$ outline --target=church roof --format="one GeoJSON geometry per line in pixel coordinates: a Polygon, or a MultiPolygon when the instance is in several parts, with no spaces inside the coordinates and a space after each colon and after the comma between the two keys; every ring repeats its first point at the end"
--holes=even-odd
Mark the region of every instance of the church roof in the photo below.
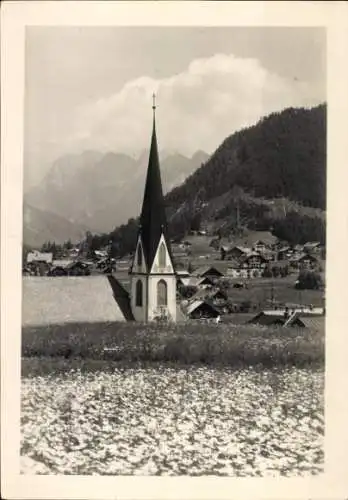
{"type": "MultiPolygon", "coordinates": [[[[167,225],[161,178],[157,143],[155,117],[154,111],[153,122],[153,128],[145,188],[142,209],[140,217],[140,233],[145,259],[148,270],[151,269],[162,233],[164,234],[168,250],[171,256],[169,241],[167,237],[167,225]]],[[[155,105],[153,109],[155,112],[155,105]]]]}

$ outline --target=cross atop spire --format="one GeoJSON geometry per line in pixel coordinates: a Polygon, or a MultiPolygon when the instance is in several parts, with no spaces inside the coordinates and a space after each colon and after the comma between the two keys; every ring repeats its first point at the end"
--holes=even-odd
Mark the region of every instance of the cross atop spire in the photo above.
{"type": "Polygon", "coordinates": [[[156,95],[154,92],[152,96],[153,100],[153,104],[152,108],[154,113],[155,113],[156,107],[156,95]]]}

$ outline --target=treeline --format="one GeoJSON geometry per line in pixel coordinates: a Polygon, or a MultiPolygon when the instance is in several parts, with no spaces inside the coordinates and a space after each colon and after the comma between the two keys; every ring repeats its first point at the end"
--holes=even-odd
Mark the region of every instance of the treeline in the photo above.
{"type": "Polygon", "coordinates": [[[120,226],[111,232],[110,233],[96,234],[87,233],[84,243],[87,256],[91,256],[95,250],[102,248],[108,248],[108,253],[111,258],[122,257],[133,252],[135,248],[138,231],[138,219],[130,218],[127,223],[120,226]]]}
{"type": "Polygon", "coordinates": [[[293,212],[289,212],[284,219],[280,219],[273,222],[272,233],[281,240],[287,241],[291,244],[303,244],[310,241],[317,241],[324,245],[326,241],[326,226],[325,221],[318,217],[310,217],[293,212]]]}
{"type": "Polygon", "coordinates": [[[73,245],[70,239],[61,244],[58,244],[54,241],[48,241],[43,244],[40,249],[40,251],[46,253],[44,252],[52,253],[54,258],[57,254],[58,254],[71,249],[73,248],[73,245]]]}

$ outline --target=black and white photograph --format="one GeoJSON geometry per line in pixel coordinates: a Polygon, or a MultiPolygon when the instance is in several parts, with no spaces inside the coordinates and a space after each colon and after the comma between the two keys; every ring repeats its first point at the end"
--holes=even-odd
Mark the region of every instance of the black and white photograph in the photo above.
{"type": "MultiPolygon", "coordinates": [[[[20,329],[19,476],[127,476],[298,479],[314,480],[325,475],[327,340],[327,258],[328,92],[328,34],[325,25],[154,25],[110,24],[27,23],[24,30],[21,206],[12,213],[21,213],[18,273],[20,308],[15,315],[20,329]]],[[[346,252],[345,245],[338,242],[330,255],[346,252]]]]}

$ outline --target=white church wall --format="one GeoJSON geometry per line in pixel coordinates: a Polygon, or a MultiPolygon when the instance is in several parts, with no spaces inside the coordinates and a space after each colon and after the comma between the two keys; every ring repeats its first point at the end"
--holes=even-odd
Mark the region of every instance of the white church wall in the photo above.
{"type": "Polygon", "coordinates": [[[147,280],[146,276],[133,275],[131,282],[131,307],[133,314],[135,320],[139,322],[144,322],[148,319],[146,318],[147,298],[147,280]],[[143,287],[142,294],[142,307],[136,305],[136,285],[139,279],[142,283],[143,287]]]}
{"type": "Polygon", "coordinates": [[[149,301],[148,306],[148,318],[151,322],[156,316],[160,315],[161,309],[157,303],[157,285],[160,280],[164,280],[167,285],[167,306],[162,308],[168,313],[170,321],[176,321],[176,279],[175,275],[169,276],[164,274],[162,275],[150,275],[148,281],[148,291],[149,289],[148,297],[149,301]]]}

